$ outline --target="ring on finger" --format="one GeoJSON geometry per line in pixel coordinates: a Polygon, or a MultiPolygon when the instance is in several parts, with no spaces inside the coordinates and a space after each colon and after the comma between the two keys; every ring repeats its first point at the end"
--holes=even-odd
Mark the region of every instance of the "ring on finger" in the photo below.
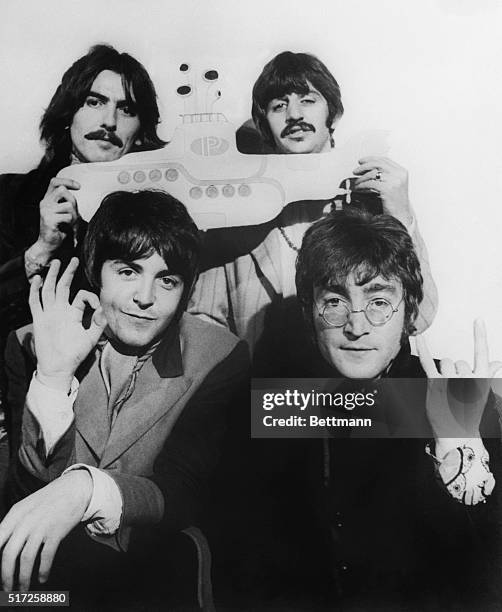
{"type": "Polygon", "coordinates": [[[382,180],[382,171],[379,169],[377,169],[375,177],[375,180],[380,181],[382,180]]]}

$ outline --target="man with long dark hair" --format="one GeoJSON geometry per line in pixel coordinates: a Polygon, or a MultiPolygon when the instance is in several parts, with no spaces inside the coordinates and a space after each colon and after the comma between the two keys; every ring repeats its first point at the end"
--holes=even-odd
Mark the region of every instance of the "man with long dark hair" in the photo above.
{"type": "Polygon", "coordinates": [[[41,140],[45,145],[45,153],[38,167],[27,174],[3,174],[0,178],[0,402],[3,383],[3,356],[5,339],[8,332],[29,322],[30,316],[28,305],[28,279],[35,274],[42,273],[55,256],[67,262],[77,251],[86,229],[79,219],[76,202],[79,185],[76,181],[56,177],[59,170],[73,163],[112,161],[131,151],[158,149],[164,144],[156,132],[159,119],[155,88],[145,68],[129,54],[119,52],[110,46],[101,44],[93,47],[67,70],[42,117],[40,125],[41,140]]]}
{"type": "Polygon", "coordinates": [[[131,151],[158,149],[164,144],[155,131],[159,122],[159,113],[154,86],[143,65],[127,53],[120,53],[109,45],[97,45],[77,61],[66,71],[41,120],[40,131],[42,141],[45,145],[45,153],[38,167],[25,175],[7,174],[0,177],[0,279],[2,295],[0,304],[3,326],[12,329],[26,322],[28,315],[27,305],[28,277],[43,270],[54,256],[63,250],[73,251],[76,241],[80,239],[75,193],[80,185],[71,179],[55,178],[60,169],[73,163],[112,161],[131,151]]]}

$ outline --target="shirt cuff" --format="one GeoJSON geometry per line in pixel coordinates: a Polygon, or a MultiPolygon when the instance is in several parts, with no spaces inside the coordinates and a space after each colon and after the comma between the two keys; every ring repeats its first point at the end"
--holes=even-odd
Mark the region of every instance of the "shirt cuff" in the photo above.
{"type": "Polygon", "coordinates": [[[69,428],[74,418],[73,405],[77,395],[79,384],[76,378],[73,378],[71,385],[69,394],[64,392],[47,386],[39,381],[35,372],[32,378],[26,398],[26,405],[39,424],[41,430],[41,434],[44,441],[46,456],[49,455],[58,441],[69,428]]]}
{"type": "Polygon", "coordinates": [[[468,439],[439,439],[436,443],[436,449],[441,450],[442,457],[433,455],[429,446],[426,451],[435,461],[437,475],[450,495],[460,503],[467,505],[475,505],[481,502],[486,502],[486,498],[492,493],[495,484],[495,480],[489,466],[489,455],[483,444],[481,438],[472,438],[468,439]],[[448,447],[451,448],[444,455],[442,450],[448,447]]]}
{"type": "Polygon", "coordinates": [[[115,480],[104,471],[85,464],[79,463],[71,466],[64,471],[63,474],[76,469],[86,469],[92,478],[93,488],[92,494],[87,508],[81,520],[83,522],[91,521],[86,527],[89,533],[93,535],[113,535],[119,528],[122,515],[123,503],[120,489],[115,480]]]}

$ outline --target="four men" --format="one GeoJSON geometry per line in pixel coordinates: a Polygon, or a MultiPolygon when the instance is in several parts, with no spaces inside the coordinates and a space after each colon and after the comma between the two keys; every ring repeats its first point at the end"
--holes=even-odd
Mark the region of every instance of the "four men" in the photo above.
{"type": "MultiPolygon", "coordinates": [[[[229,407],[235,410],[247,370],[245,344],[226,331],[183,313],[195,289],[190,311],[227,327],[250,345],[261,374],[355,379],[414,378],[440,375],[423,345],[420,363],[409,352],[409,336],[430,326],[438,303],[426,253],[409,201],[406,171],[388,158],[369,157],[359,160],[352,181],[356,205],[374,198],[384,215],[335,213],[333,201],[291,203],[275,221],[255,230],[245,253],[205,272],[196,285],[200,236],[182,204],[163,192],[114,193],[106,197],[86,232],[78,218],[75,181],[53,178],[67,164],[115,160],[127,152],[154,149],[164,145],[155,132],[159,117],[154,87],[144,68],[130,56],[100,44],[69,68],[41,121],[41,134],[47,149],[40,166],[25,177],[6,175],[0,183],[1,257],[2,308],[10,315],[8,327],[24,323],[25,291],[31,278],[29,303],[34,324],[11,335],[6,358],[11,375],[9,393],[15,405],[25,401],[21,448],[13,466],[11,492],[18,500],[0,526],[3,588],[29,588],[36,562],[39,582],[47,581],[60,542],[75,542],[81,521],[92,540],[87,555],[98,568],[110,562],[101,544],[122,552],[153,531],[161,538],[198,520],[201,493],[219,456],[229,407]],[[93,292],[80,291],[72,302],[69,291],[79,262],[74,257],[65,268],[56,257],[66,259],[83,242],[86,274],[93,292]]],[[[470,408],[476,425],[451,441],[447,425],[452,417],[448,401],[425,386],[409,400],[418,407],[412,416],[435,442],[433,453],[443,489],[434,482],[434,464],[421,443],[333,440],[312,450],[322,468],[314,474],[314,486],[326,501],[321,514],[338,518],[320,523],[323,537],[310,551],[327,550],[321,561],[335,579],[334,591],[362,606],[377,591],[389,598],[427,578],[421,546],[407,558],[401,544],[431,541],[451,563],[485,541],[472,532],[471,517],[452,497],[473,505],[488,500],[489,516],[479,518],[482,531],[494,516],[493,478],[480,434],[496,420],[497,401],[482,384],[482,394],[470,408]],[[436,512],[476,544],[462,548],[429,534],[442,522],[423,519],[436,512]],[[398,532],[397,544],[386,549],[383,564],[377,553],[398,532]],[[402,580],[400,564],[415,574],[416,582],[402,580]],[[473,464],[479,468],[472,482],[465,476],[473,464]],[[395,505],[397,496],[404,500],[406,508],[395,505]]],[[[310,54],[283,52],[267,63],[253,89],[253,119],[262,143],[244,127],[237,136],[239,141],[276,153],[328,153],[334,146],[334,131],[343,111],[339,86],[322,62],[310,54]]],[[[476,369],[443,367],[442,374],[490,378],[501,364],[489,362],[483,328],[476,326],[476,369]]],[[[447,591],[459,574],[450,568],[444,582],[447,591]]],[[[132,548],[120,579],[131,576],[132,548]]],[[[405,422],[411,411],[400,412],[402,398],[395,413],[405,422]]],[[[75,588],[88,577],[75,570],[75,588]]],[[[487,568],[483,556],[479,576],[487,568]]]]}

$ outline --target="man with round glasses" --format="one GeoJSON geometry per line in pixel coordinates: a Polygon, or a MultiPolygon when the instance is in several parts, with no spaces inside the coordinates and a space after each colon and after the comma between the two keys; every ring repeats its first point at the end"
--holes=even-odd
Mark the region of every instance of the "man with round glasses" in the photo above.
{"type": "Polygon", "coordinates": [[[394,281],[385,281],[380,276],[359,287],[353,274],[346,280],[346,287],[333,287],[327,290],[317,290],[315,302],[319,317],[316,321],[319,345],[323,354],[327,354],[331,363],[339,370],[340,374],[352,377],[361,369],[363,376],[372,378],[381,374],[380,368],[386,358],[394,356],[394,347],[398,347],[404,317],[399,315],[393,318],[394,313],[398,313],[403,297],[394,308],[391,299],[396,303],[396,298],[401,291],[398,283],[394,281]],[[335,350],[332,346],[333,335],[340,337],[335,350]],[[352,305],[360,303],[360,308],[356,310],[352,305]],[[334,334],[327,331],[332,328],[337,329],[334,334]],[[372,336],[370,342],[366,341],[366,336],[372,336]],[[387,343],[388,339],[397,341],[387,343]]]}
{"type": "Polygon", "coordinates": [[[360,310],[351,310],[350,303],[342,298],[333,298],[328,301],[319,313],[327,325],[333,327],[343,327],[348,321],[351,314],[364,313],[368,321],[374,326],[380,326],[385,324],[392,316],[396,312],[398,312],[398,308],[394,308],[391,302],[381,297],[371,298],[367,303],[365,307],[360,310]]]}
{"type": "MultiPolygon", "coordinates": [[[[294,539],[286,528],[284,537],[291,561],[290,586],[311,584],[311,595],[321,606],[341,602],[345,609],[400,609],[421,610],[453,608],[461,610],[480,609],[501,598],[494,572],[500,572],[500,501],[493,483],[501,478],[502,459],[497,439],[484,439],[488,432],[500,436],[498,417],[500,399],[489,393],[487,380],[480,382],[480,399],[461,405],[470,412],[472,428],[456,429],[450,418],[454,412],[443,375],[489,379],[501,364],[489,361],[484,325],[475,324],[475,366],[443,359],[438,368],[421,341],[420,358],[410,355],[409,336],[416,333],[415,323],[423,292],[420,265],[410,237],[402,223],[388,215],[373,216],[357,211],[339,211],[313,224],[306,232],[297,260],[296,285],[306,328],[301,349],[302,327],[290,328],[289,343],[285,336],[272,376],[332,379],[337,393],[372,393],[376,402],[360,410],[375,420],[387,416],[386,440],[353,430],[330,428],[328,440],[273,440],[275,456],[281,441],[281,467],[270,478],[273,491],[284,481],[291,484],[277,513],[295,527],[294,539]],[[421,427],[419,434],[402,433],[410,418],[421,427]],[[438,381],[419,381],[427,378],[439,377],[438,381]],[[387,378],[416,380],[392,381],[387,378]]],[[[323,416],[348,411],[342,408],[327,410],[323,416]]],[[[350,410],[350,417],[361,416],[357,408],[350,410]]],[[[273,458],[269,453],[267,470],[273,458]]]]}
{"type": "MultiPolygon", "coordinates": [[[[397,219],[388,215],[372,217],[368,214],[339,211],[314,224],[306,233],[297,261],[296,280],[297,294],[311,342],[303,336],[304,350],[287,350],[288,364],[279,373],[293,375],[322,375],[329,372],[331,377],[361,378],[375,378],[383,376],[416,377],[425,376],[418,359],[410,356],[408,337],[416,332],[415,322],[423,293],[423,283],[419,262],[407,231],[397,219]],[[299,363],[292,363],[291,354],[299,355],[299,363]],[[305,359],[305,350],[312,352],[311,359],[305,359]]],[[[298,343],[301,334],[297,333],[293,342],[298,343]]]]}

